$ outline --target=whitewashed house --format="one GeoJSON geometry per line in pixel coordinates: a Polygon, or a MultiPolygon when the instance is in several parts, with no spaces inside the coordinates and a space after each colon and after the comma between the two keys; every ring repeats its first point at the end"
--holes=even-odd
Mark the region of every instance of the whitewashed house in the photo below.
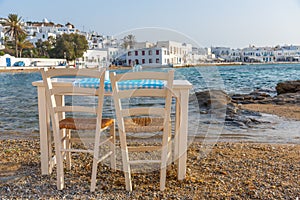
{"type": "Polygon", "coordinates": [[[183,43],[172,41],[158,41],[156,45],[156,47],[161,48],[166,48],[167,50],[168,51],[170,64],[175,65],[181,65],[186,64],[187,60],[186,57],[187,59],[188,54],[192,52],[192,46],[191,44],[183,43]]]}
{"type": "Polygon", "coordinates": [[[275,61],[274,56],[274,52],[273,48],[267,47],[250,47],[242,49],[241,56],[242,61],[245,62],[262,62],[264,63],[273,62],[275,61]]]}
{"type": "Polygon", "coordinates": [[[35,44],[38,40],[47,41],[50,36],[54,38],[58,37],[56,36],[58,35],[75,33],[79,33],[79,31],[70,23],[68,23],[64,26],[60,24],[54,24],[53,22],[49,22],[46,18],[41,22],[25,22],[24,27],[25,30],[28,35],[27,39],[32,43],[35,45],[35,44]]]}
{"type": "Polygon", "coordinates": [[[207,58],[207,50],[203,49],[205,48],[200,48],[192,47],[192,52],[187,54],[188,55],[184,57],[185,60],[184,61],[186,65],[194,65],[204,62],[207,58]]]}
{"type": "Polygon", "coordinates": [[[115,58],[119,55],[121,51],[120,48],[114,47],[109,47],[102,49],[107,51],[107,58],[106,60],[111,63],[115,60],[115,58]]]}
{"type": "Polygon", "coordinates": [[[289,46],[285,45],[286,46],[281,46],[280,49],[276,50],[276,60],[279,61],[299,61],[300,59],[300,46],[292,46],[294,45],[289,46]]]}
{"type": "Polygon", "coordinates": [[[153,47],[151,48],[133,49],[129,50],[126,54],[126,65],[130,66],[134,66],[135,64],[139,64],[143,66],[155,66],[157,67],[162,66],[166,66],[170,65],[170,56],[167,48],[157,47],[153,47]]]}
{"type": "Polygon", "coordinates": [[[216,57],[217,58],[216,61],[233,62],[240,62],[241,60],[241,50],[239,49],[232,49],[228,47],[212,47],[212,52],[216,57]]]}
{"type": "Polygon", "coordinates": [[[119,43],[116,38],[115,40],[113,37],[114,36],[106,36],[99,34],[98,33],[93,31],[93,32],[88,33],[86,32],[81,32],[81,34],[85,36],[88,42],[89,49],[97,49],[110,48],[110,47],[114,48],[119,47],[119,43]]]}
{"type": "Polygon", "coordinates": [[[107,50],[102,50],[96,49],[98,50],[87,50],[84,54],[82,58],[77,59],[76,67],[81,68],[92,68],[105,67],[107,62],[108,52],[107,50]]]}

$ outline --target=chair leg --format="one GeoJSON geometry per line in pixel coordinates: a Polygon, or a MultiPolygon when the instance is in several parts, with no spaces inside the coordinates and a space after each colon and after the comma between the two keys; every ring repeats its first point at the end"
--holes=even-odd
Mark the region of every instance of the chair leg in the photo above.
{"type": "Polygon", "coordinates": [[[115,133],[115,124],[114,122],[110,128],[110,138],[111,136],[110,146],[112,153],[111,158],[110,156],[111,167],[114,172],[116,169],[116,160],[115,145],[116,140],[115,133]]]}
{"type": "Polygon", "coordinates": [[[122,158],[123,168],[125,179],[126,190],[128,191],[132,191],[132,185],[131,176],[129,160],[128,149],[127,147],[126,136],[124,132],[120,131],[119,134],[120,134],[121,152],[122,158]]]}
{"type": "Polygon", "coordinates": [[[162,192],[165,188],[166,180],[166,173],[168,162],[168,156],[170,144],[170,134],[169,130],[164,130],[162,142],[161,159],[160,179],[160,189],[162,192]]]}
{"type": "MultiPolygon", "coordinates": [[[[71,130],[69,129],[67,130],[66,131],[66,149],[71,149],[71,141],[70,143],[71,135],[71,130]]],[[[66,161],[67,169],[70,170],[71,170],[71,152],[66,152],[66,161]]]]}
{"type": "Polygon", "coordinates": [[[170,156],[166,159],[168,159],[167,164],[167,165],[171,165],[172,163],[172,135],[171,130],[170,128],[168,139],[168,148],[167,155],[168,155],[170,156]]]}
{"type": "Polygon", "coordinates": [[[97,169],[98,165],[99,153],[100,135],[100,132],[97,131],[95,137],[94,149],[93,158],[92,170],[91,185],[90,191],[93,192],[95,191],[96,183],[97,169]]]}
{"type": "Polygon", "coordinates": [[[160,190],[163,191],[165,189],[166,177],[167,164],[168,160],[168,155],[167,157],[169,150],[168,152],[169,147],[168,149],[169,144],[165,145],[163,145],[162,150],[161,164],[160,175],[160,190]]]}
{"type": "Polygon", "coordinates": [[[57,168],[57,188],[58,190],[62,190],[64,187],[64,177],[63,154],[61,150],[62,149],[62,145],[61,140],[59,136],[60,136],[60,132],[58,130],[58,133],[56,133],[54,132],[55,150],[56,161],[57,165],[56,170],[57,168]]]}
{"type": "Polygon", "coordinates": [[[131,177],[130,166],[128,162],[129,161],[125,161],[123,165],[123,167],[125,179],[126,190],[128,191],[132,191],[132,184],[131,177]]]}
{"type": "Polygon", "coordinates": [[[92,174],[91,182],[91,186],[90,191],[93,192],[95,191],[96,184],[97,168],[98,164],[97,166],[97,161],[94,157],[93,159],[92,174]]]}

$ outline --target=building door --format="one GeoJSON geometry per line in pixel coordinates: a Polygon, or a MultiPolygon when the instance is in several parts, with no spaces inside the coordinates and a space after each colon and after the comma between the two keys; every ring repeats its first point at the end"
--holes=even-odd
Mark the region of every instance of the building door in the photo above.
{"type": "Polygon", "coordinates": [[[7,67],[11,66],[11,58],[6,58],[6,65],[7,67]]]}

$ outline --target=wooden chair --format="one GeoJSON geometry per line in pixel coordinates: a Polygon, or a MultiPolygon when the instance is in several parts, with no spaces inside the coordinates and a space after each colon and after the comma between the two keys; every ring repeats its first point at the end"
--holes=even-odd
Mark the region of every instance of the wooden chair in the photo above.
{"type": "Polygon", "coordinates": [[[57,188],[60,190],[64,188],[64,173],[63,160],[66,159],[67,167],[69,170],[71,167],[71,152],[76,152],[93,153],[93,161],[91,183],[91,191],[95,191],[97,168],[99,162],[110,156],[111,167],[115,170],[115,126],[114,119],[103,119],[102,116],[104,93],[104,81],[105,69],[99,70],[101,71],[85,69],[40,69],[45,87],[48,109],[50,116],[53,131],[55,147],[55,153],[57,164],[57,188]],[[99,79],[99,83],[98,88],[86,88],[74,86],[71,83],[59,86],[53,83],[53,77],[61,77],[59,76],[86,77],[99,79]],[[71,130],[89,130],[95,134],[94,139],[94,148],[73,148],[72,142],[77,140],[76,139],[72,140],[71,134],[71,130]],[[81,100],[78,105],[71,105],[58,102],[59,97],[63,97],[66,96],[71,96],[72,99],[78,96],[83,99],[90,98],[94,98],[94,105],[80,105],[81,100]],[[110,135],[100,142],[100,133],[110,127],[110,135]],[[109,152],[104,155],[100,156],[99,148],[104,145],[109,145],[109,152]],[[78,115],[82,115],[83,113],[84,117],[78,117],[78,115]]]}
{"type": "Polygon", "coordinates": [[[169,159],[171,155],[171,127],[170,119],[172,99],[172,91],[174,75],[174,71],[172,70],[168,72],[130,72],[123,74],[110,73],[110,77],[112,88],[117,120],[121,147],[123,167],[126,185],[126,190],[132,191],[131,172],[131,165],[142,164],[159,164],[160,172],[160,189],[162,192],[165,188],[166,176],[166,171],[169,159]],[[128,133],[133,134],[141,132],[144,134],[151,132],[156,132],[161,131],[162,132],[159,145],[139,144],[141,145],[134,144],[134,147],[128,143],[128,133]],[[148,89],[144,87],[133,89],[120,89],[119,84],[123,81],[128,81],[131,80],[160,80],[165,82],[165,86],[162,88],[154,88],[148,89]],[[129,154],[136,152],[143,152],[150,153],[148,152],[160,151],[160,159],[157,160],[153,159],[145,159],[145,156],[141,159],[131,158],[129,154]],[[157,106],[156,108],[154,104],[148,105],[146,99],[150,100],[161,99],[164,105],[157,106]],[[140,98],[145,99],[142,103],[143,105],[138,104],[133,106],[130,105],[131,99],[140,98]]]}

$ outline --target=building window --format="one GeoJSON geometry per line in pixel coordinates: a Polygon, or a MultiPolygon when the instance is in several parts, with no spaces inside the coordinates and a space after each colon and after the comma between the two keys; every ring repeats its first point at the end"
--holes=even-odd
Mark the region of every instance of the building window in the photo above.
{"type": "Polygon", "coordinates": [[[132,54],[130,50],[128,53],[128,56],[131,56],[132,54]]]}
{"type": "Polygon", "coordinates": [[[135,56],[138,56],[138,51],[135,51],[135,56]]]}
{"type": "Polygon", "coordinates": [[[156,50],[156,55],[159,55],[159,50],[156,50]]]}
{"type": "Polygon", "coordinates": [[[158,57],[157,59],[156,57],[156,63],[159,63],[160,62],[158,57]]]}
{"type": "Polygon", "coordinates": [[[164,55],[167,55],[167,51],[165,49],[164,51],[164,55]]]}
{"type": "Polygon", "coordinates": [[[129,65],[131,65],[131,61],[132,62],[130,58],[128,61],[129,65]]]}
{"type": "Polygon", "coordinates": [[[152,59],[149,59],[149,63],[152,63],[152,59]]]}
{"type": "Polygon", "coordinates": [[[145,59],[142,59],[142,64],[145,64],[145,59]]]}
{"type": "Polygon", "coordinates": [[[152,55],[152,50],[149,50],[148,53],[150,55],[152,55]]]}
{"type": "Polygon", "coordinates": [[[143,49],[142,53],[143,57],[145,55],[145,51],[143,49]]]}

